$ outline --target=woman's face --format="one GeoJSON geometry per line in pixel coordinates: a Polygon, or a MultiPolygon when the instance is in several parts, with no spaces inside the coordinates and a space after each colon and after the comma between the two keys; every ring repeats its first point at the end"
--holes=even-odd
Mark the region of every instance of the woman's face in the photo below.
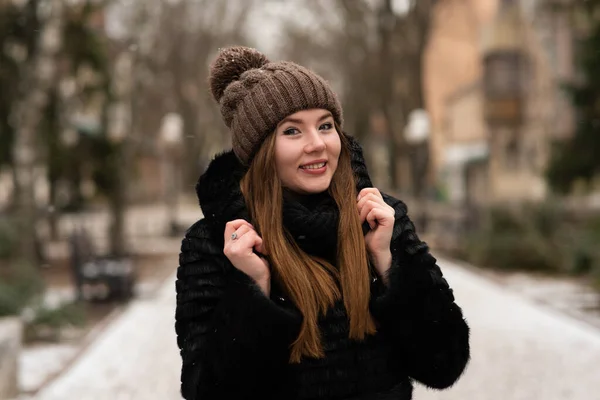
{"type": "Polygon", "coordinates": [[[277,171],[283,187],[299,194],[305,194],[320,193],[327,190],[337,168],[341,147],[341,141],[339,135],[334,126],[334,118],[329,111],[322,109],[310,109],[297,112],[288,116],[279,123],[275,132],[275,159],[277,171]]]}

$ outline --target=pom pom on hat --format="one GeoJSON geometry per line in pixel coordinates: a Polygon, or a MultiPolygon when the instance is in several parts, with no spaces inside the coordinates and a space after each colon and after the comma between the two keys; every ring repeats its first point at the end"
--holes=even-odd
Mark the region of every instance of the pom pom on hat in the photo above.
{"type": "Polygon", "coordinates": [[[226,88],[233,82],[239,80],[241,75],[248,70],[260,68],[269,62],[268,58],[256,49],[240,46],[236,46],[221,50],[219,54],[211,66],[209,80],[211,92],[216,101],[220,101],[226,88]]]}

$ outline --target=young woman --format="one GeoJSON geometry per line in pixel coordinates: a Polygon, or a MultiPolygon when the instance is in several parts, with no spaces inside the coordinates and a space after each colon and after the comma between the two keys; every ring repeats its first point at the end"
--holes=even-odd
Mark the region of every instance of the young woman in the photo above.
{"type": "Polygon", "coordinates": [[[412,399],[412,380],[436,389],[448,388],[460,377],[469,359],[469,329],[449,287],[426,244],[418,239],[404,203],[372,187],[358,143],[342,131],[342,107],[328,84],[314,72],[291,62],[270,62],[259,51],[241,46],[223,49],[211,67],[210,85],[232,137],[232,150],[217,156],[197,182],[197,192],[204,217],[189,229],[182,243],[177,279],[176,331],[182,358],[181,391],[184,399],[331,399],[412,399]]]}

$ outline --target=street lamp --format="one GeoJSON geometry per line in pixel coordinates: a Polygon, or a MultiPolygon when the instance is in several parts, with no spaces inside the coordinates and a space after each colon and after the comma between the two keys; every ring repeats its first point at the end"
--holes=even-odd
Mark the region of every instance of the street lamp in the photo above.
{"type": "Polygon", "coordinates": [[[163,157],[164,179],[164,199],[167,209],[169,228],[169,235],[177,235],[177,213],[178,199],[180,190],[179,161],[182,151],[181,147],[183,136],[183,119],[178,113],[168,113],[163,118],[161,123],[160,134],[161,148],[163,157]]]}
{"type": "Polygon", "coordinates": [[[391,8],[394,14],[397,15],[405,15],[410,9],[411,5],[409,0],[391,0],[391,8]]]}
{"type": "Polygon", "coordinates": [[[411,149],[411,171],[413,195],[417,203],[420,207],[420,217],[419,221],[420,229],[424,231],[426,227],[426,219],[425,210],[423,206],[426,199],[426,191],[428,179],[429,149],[429,139],[431,128],[431,123],[429,115],[427,111],[422,109],[416,109],[409,114],[408,121],[404,131],[404,137],[406,142],[411,149]]]}
{"type": "Polygon", "coordinates": [[[428,112],[422,109],[416,109],[409,114],[408,121],[404,133],[407,143],[414,145],[421,144],[429,138],[431,124],[428,112]]]}

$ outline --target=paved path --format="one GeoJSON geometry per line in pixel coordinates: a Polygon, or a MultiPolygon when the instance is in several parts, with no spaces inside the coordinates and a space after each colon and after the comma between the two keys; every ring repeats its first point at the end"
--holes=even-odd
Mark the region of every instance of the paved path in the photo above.
{"type": "MultiPolygon", "coordinates": [[[[441,265],[472,328],[473,359],[463,378],[451,390],[440,392],[428,391],[421,387],[417,387],[414,398],[420,400],[600,400],[600,331],[528,301],[448,261],[442,261],[441,265]]],[[[173,330],[174,290],[172,281],[166,284],[156,298],[135,301],[84,354],[70,370],[37,396],[38,400],[151,400],[180,399],[178,392],[180,363],[173,330]]]]}
{"type": "Polygon", "coordinates": [[[69,370],[36,396],[40,400],[170,400],[181,399],[179,392],[180,357],[177,349],[174,328],[174,315],[175,303],[174,278],[171,278],[156,296],[150,299],[134,301],[124,313],[92,344],[69,370]]]}
{"type": "Polygon", "coordinates": [[[417,388],[414,398],[418,400],[600,400],[600,331],[549,309],[531,302],[445,260],[441,265],[471,326],[472,360],[463,378],[450,390],[441,392],[427,391],[422,387],[417,388]]]}

